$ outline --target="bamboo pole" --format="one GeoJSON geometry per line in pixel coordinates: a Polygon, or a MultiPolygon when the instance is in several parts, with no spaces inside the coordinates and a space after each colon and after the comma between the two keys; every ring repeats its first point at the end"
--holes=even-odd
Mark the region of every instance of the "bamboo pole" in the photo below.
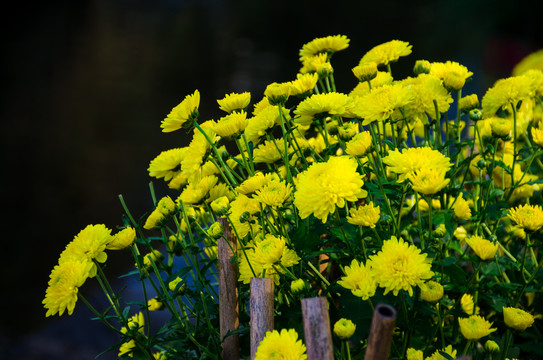
{"type": "Polygon", "coordinates": [[[222,347],[221,358],[225,360],[239,360],[240,356],[239,351],[239,334],[231,335],[225,338],[226,334],[230,331],[238,330],[239,324],[239,315],[238,294],[237,281],[238,273],[237,264],[231,261],[233,257],[237,247],[236,239],[233,235],[227,219],[221,218],[217,220],[224,227],[224,236],[218,240],[218,262],[219,284],[219,300],[220,334],[222,341],[222,347]]]}
{"type": "Polygon", "coordinates": [[[251,278],[250,285],[250,359],[254,359],[255,357],[258,346],[265,335],[267,331],[272,331],[274,328],[274,283],[272,278],[251,278]]]}
{"type": "Polygon", "coordinates": [[[327,305],[327,301],[325,297],[315,297],[301,300],[305,340],[308,359],[317,360],[334,360],[332,339],[329,316],[327,305]]]}
{"type": "Polygon", "coordinates": [[[396,310],[391,306],[383,304],[380,304],[375,307],[368,339],[368,344],[365,355],[364,360],[386,360],[388,359],[396,317],[396,310]]]}

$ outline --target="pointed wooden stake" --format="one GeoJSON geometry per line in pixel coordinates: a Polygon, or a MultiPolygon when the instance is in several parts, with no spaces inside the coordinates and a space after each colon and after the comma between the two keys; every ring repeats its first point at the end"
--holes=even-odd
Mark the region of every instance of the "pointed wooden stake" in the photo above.
{"type": "Polygon", "coordinates": [[[221,218],[217,221],[224,227],[224,236],[218,240],[218,262],[219,284],[219,300],[220,334],[222,341],[222,349],[221,358],[225,360],[239,360],[239,334],[231,335],[225,338],[227,333],[238,329],[239,325],[238,289],[237,285],[238,271],[236,262],[231,262],[237,247],[236,240],[232,233],[229,223],[226,218],[221,218]]]}
{"type": "Polygon", "coordinates": [[[251,278],[250,285],[250,345],[251,359],[255,358],[257,348],[267,331],[272,331],[274,328],[274,283],[272,278],[251,278]]]}
{"type": "Polygon", "coordinates": [[[378,304],[374,311],[372,322],[368,339],[368,346],[365,355],[364,360],[387,360],[389,355],[392,338],[396,316],[396,310],[391,306],[383,304],[378,304]]]}
{"type": "Polygon", "coordinates": [[[308,359],[317,360],[334,360],[333,347],[327,301],[325,297],[316,297],[301,300],[304,329],[305,341],[308,359]]]}

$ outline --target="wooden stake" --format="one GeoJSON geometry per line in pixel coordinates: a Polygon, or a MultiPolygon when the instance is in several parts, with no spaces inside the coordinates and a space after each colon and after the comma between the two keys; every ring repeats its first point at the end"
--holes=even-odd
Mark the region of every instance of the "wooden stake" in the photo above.
{"type": "Polygon", "coordinates": [[[387,360],[389,355],[392,338],[396,316],[396,310],[391,306],[383,304],[378,304],[374,311],[372,322],[368,339],[368,347],[367,347],[364,359],[367,360],[387,360]]]}
{"type": "Polygon", "coordinates": [[[274,328],[274,283],[272,278],[251,278],[250,285],[250,349],[251,355],[250,359],[254,359],[255,357],[258,346],[266,334],[267,331],[272,331],[274,328]]]}
{"type": "Polygon", "coordinates": [[[317,360],[334,360],[333,348],[330,324],[327,302],[325,297],[315,297],[301,300],[304,328],[305,342],[307,349],[307,353],[308,359],[317,360]]]}
{"type": "Polygon", "coordinates": [[[228,222],[224,217],[217,220],[224,227],[224,236],[218,240],[218,262],[219,284],[219,298],[220,334],[222,341],[222,349],[221,358],[225,360],[239,360],[239,334],[231,335],[225,338],[227,333],[238,329],[239,325],[238,289],[237,284],[238,273],[237,264],[231,261],[237,248],[237,244],[228,222]]]}

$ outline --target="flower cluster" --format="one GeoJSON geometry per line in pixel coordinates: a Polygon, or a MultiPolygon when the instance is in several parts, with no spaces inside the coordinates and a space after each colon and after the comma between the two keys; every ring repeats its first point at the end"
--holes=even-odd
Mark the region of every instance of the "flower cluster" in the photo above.
{"type": "MultiPolygon", "coordinates": [[[[44,302],[48,315],[72,313],[78,299],[82,299],[107,326],[118,331],[120,357],[175,358],[218,357],[223,339],[218,331],[218,254],[222,237],[230,245],[231,263],[239,269],[237,288],[228,290],[239,294],[240,304],[248,299],[252,278],[273,278],[276,330],[267,332],[256,352],[256,359],[307,359],[303,336],[300,299],[322,295],[328,300],[336,353],[362,359],[372,312],[376,303],[387,303],[399,310],[390,356],[411,359],[445,359],[467,354],[479,359],[499,352],[502,359],[533,353],[534,357],[543,357],[543,352],[530,344],[541,332],[540,309],[543,277],[541,252],[543,168],[543,55],[532,55],[515,68],[511,77],[498,80],[483,94],[471,93],[468,84],[478,76],[457,61],[413,60],[413,75],[399,79],[392,75],[395,63],[411,56],[414,47],[406,41],[394,40],[370,48],[351,69],[334,69],[332,58],[349,47],[349,39],[343,35],[320,37],[303,45],[299,51],[300,69],[290,81],[270,84],[258,94],[232,92],[217,100],[217,120],[201,119],[199,90],[185,97],[160,124],[164,133],[186,132],[190,140],[178,148],[161,151],[149,164],[149,175],[164,184],[165,195],[158,199],[152,186],[153,205],[145,216],[134,218],[122,200],[127,228],[114,235],[103,225],[88,225],[66,248],[52,271],[44,302]],[[138,279],[144,288],[145,301],[121,306],[122,296],[114,292],[102,271],[109,250],[131,249],[138,279]],[[85,281],[96,276],[111,305],[102,313],[93,308],[79,290],[85,281]],[[155,334],[150,331],[155,311],[168,312],[170,320],[155,334]],[[355,86],[336,84],[333,74],[344,70],[352,75],[355,86]]],[[[251,316],[244,305],[239,307],[240,331],[227,335],[245,337],[251,316]]],[[[248,355],[247,341],[240,342],[242,357],[248,355]]]]}

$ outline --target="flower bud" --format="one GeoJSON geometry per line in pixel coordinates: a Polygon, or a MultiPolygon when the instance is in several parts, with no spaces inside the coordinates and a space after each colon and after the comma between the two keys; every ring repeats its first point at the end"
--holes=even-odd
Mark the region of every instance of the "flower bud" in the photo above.
{"type": "Polygon", "coordinates": [[[147,302],[148,310],[150,311],[154,311],[161,310],[164,308],[164,304],[161,302],[156,299],[158,298],[152,298],[147,302]]]}
{"type": "Polygon", "coordinates": [[[339,319],[334,325],[333,330],[334,332],[340,339],[345,340],[351,337],[354,333],[356,329],[356,325],[350,320],[343,318],[339,319]]]}
{"type": "Polygon", "coordinates": [[[469,111],[469,115],[470,119],[474,121],[478,121],[483,119],[483,114],[481,110],[479,109],[473,109],[469,111]]]}
{"type": "Polygon", "coordinates": [[[478,98],[476,94],[472,94],[461,98],[458,102],[458,106],[459,106],[462,112],[466,113],[478,107],[479,106],[479,102],[478,98]]]}
{"type": "Polygon", "coordinates": [[[221,216],[225,215],[228,211],[230,206],[229,205],[229,200],[227,196],[222,196],[213,201],[210,205],[212,209],[217,215],[221,216]]]}
{"type": "Polygon", "coordinates": [[[445,224],[440,224],[433,232],[434,235],[441,238],[442,237],[443,237],[447,234],[445,224]]]}
{"type": "Polygon", "coordinates": [[[444,289],[442,285],[435,281],[432,280],[427,282],[420,286],[421,292],[421,298],[428,302],[438,302],[442,298],[444,293],[444,289]]]}
{"type": "Polygon", "coordinates": [[[467,230],[462,226],[460,226],[456,228],[453,235],[454,235],[454,237],[460,241],[464,241],[466,239],[467,235],[467,230]]]}
{"type": "Polygon", "coordinates": [[[290,285],[291,289],[292,292],[296,293],[302,291],[306,286],[306,284],[304,280],[302,279],[298,279],[293,281],[292,281],[290,285]]]}
{"type": "Polygon", "coordinates": [[[240,223],[245,223],[249,220],[250,216],[250,213],[247,211],[246,211],[241,214],[239,219],[240,223]]]}
{"type": "Polygon", "coordinates": [[[173,292],[177,289],[178,292],[183,292],[186,286],[186,284],[180,277],[176,277],[176,278],[168,283],[168,288],[173,292]],[[179,285],[177,284],[181,283],[181,285],[179,285]]]}
{"type": "Polygon", "coordinates": [[[223,236],[224,232],[224,228],[220,223],[216,222],[214,222],[208,229],[207,234],[211,237],[215,239],[218,239],[223,236]]]}
{"type": "Polygon", "coordinates": [[[491,352],[498,352],[500,351],[500,347],[499,346],[496,342],[491,340],[487,340],[485,343],[484,347],[486,351],[491,352]]]}
{"type": "Polygon", "coordinates": [[[415,63],[413,70],[413,71],[416,75],[423,74],[429,74],[430,72],[431,64],[429,61],[425,60],[417,60],[415,63]]]}
{"type": "Polygon", "coordinates": [[[117,233],[114,237],[111,242],[106,245],[106,249],[111,250],[120,250],[125,248],[131,245],[136,238],[136,234],[135,230],[131,227],[127,227],[117,233]]]}

